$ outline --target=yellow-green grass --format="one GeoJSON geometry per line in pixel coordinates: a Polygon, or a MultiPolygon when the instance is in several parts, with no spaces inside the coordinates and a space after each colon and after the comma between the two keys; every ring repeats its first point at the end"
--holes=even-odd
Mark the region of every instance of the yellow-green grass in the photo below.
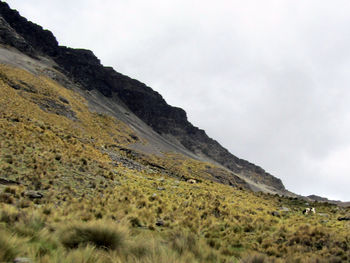
{"type": "Polygon", "coordinates": [[[350,224],[336,219],[349,213],[349,209],[339,208],[333,205],[321,203],[312,204],[320,214],[304,216],[302,212],[306,205],[302,200],[253,192],[237,187],[232,187],[214,182],[208,168],[220,169],[211,164],[194,160],[174,153],[164,153],[163,157],[140,154],[131,156],[122,150],[135,141],[134,133],[126,124],[109,116],[90,112],[86,101],[78,94],[43,76],[35,76],[22,70],[0,65],[0,177],[9,181],[10,185],[0,185],[0,261],[10,262],[17,257],[26,257],[36,262],[240,262],[350,262],[350,224]],[[138,162],[144,169],[134,169],[110,158],[110,153],[138,162]],[[31,199],[28,195],[29,189],[43,193],[43,198],[31,199]],[[62,113],[42,106],[42,101],[49,101],[54,108],[64,109],[62,113]],[[198,183],[192,184],[187,182],[189,178],[196,178],[198,183]],[[64,110],[75,114],[65,116],[64,110]],[[282,211],[284,206],[290,211],[282,211]],[[164,169],[152,169],[158,166],[164,169]],[[278,212],[277,216],[271,213],[278,212]]]}

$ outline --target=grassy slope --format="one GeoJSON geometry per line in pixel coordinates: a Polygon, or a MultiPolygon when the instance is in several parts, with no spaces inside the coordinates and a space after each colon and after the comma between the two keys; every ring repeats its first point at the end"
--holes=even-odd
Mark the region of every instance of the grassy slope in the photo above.
{"type": "Polygon", "coordinates": [[[242,258],[247,262],[253,262],[252,250],[265,254],[254,259],[269,257],[265,262],[314,262],[318,258],[328,262],[350,261],[350,223],[337,221],[338,217],[350,212],[332,205],[315,203],[316,210],[324,215],[303,216],[301,212],[305,205],[304,201],[251,192],[238,187],[231,187],[213,182],[207,167],[218,169],[211,165],[168,153],[162,157],[148,156],[126,151],[127,145],[138,139],[125,124],[108,116],[90,112],[84,100],[77,94],[44,77],[33,76],[25,71],[0,65],[0,178],[16,181],[18,185],[0,185],[0,261],[12,262],[15,257],[28,257],[37,262],[236,262],[242,258]],[[27,195],[29,190],[39,191],[45,197],[32,200],[27,195]],[[195,178],[200,180],[195,184],[186,183],[185,178],[195,178]],[[287,207],[290,211],[280,211],[281,207],[287,207]],[[133,165],[125,165],[125,160],[129,160],[133,165]],[[273,210],[278,212],[277,216],[272,215],[273,210]]]}

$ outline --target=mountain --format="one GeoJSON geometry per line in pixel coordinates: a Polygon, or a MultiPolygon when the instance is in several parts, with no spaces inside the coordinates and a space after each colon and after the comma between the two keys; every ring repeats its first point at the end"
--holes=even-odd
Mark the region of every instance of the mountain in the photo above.
{"type": "MultiPolygon", "coordinates": [[[[186,155],[197,159],[219,164],[247,182],[250,187],[255,190],[261,190],[278,193],[285,193],[285,188],[280,180],[266,172],[261,168],[247,161],[240,159],[233,155],[216,141],[208,137],[205,131],[193,126],[188,120],[184,110],[168,105],[160,95],[144,84],[121,74],[108,67],[104,67],[91,51],[60,46],[51,32],[43,29],[39,26],[28,21],[13,10],[9,9],[6,3],[1,3],[0,10],[2,15],[1,26],[2,37],[0,43],[11,46],[33,58],[45,57],[56,63],[55,69],[64,74],[82,89],[89,91],[97,91],[103,95],[105,99],[117,104],[122,105],[134,114],[154,131],[166,140],[171,140],[177,147],[185,150],[179,151],[182,153],[191,152],[186,155]]],[[[143,131],[138,131],[141,137],[143,131]]]]}
{"type": "Polygon", "coordinates": [[[348,219],[350,212],[349,207],[339,207],[328,202],[314,202],[317,213],[308,215],[302,213],[313,197],[304,199],[286,190],[281,181],[254,164],[236,157],[188,121],[184,110],[168,105],[161,95],[142,83],[101,64],[91,51],[60,46],[52,33],[24,18],[4,2],[0,2],[0,262],[267,262],[345,262],[350,260],[348,219]]]}

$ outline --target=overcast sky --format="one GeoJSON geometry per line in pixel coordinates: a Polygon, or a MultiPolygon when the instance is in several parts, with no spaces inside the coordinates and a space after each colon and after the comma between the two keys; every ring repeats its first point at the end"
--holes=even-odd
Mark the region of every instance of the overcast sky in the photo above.
{"type": "Polygon", "coordinates": [[[61,45],[91,49],[101,60],[104,65],[112,66],[118,71],[144,82],[162,95],[169,104],[185,109],[191,122],[202,129],[237,156],[259,165],[272,174],[282,179],[287,189],[302,195],[316,194],[333,199],[350,200],[350,9],[350,0],[323,1],[317,0],[296,1],[292,0],[222,0],[212,1],[176,0],[107,0],[103,1],[91,0],[8,0],[9,4],[30,20],[52,31],[61,45]]]}

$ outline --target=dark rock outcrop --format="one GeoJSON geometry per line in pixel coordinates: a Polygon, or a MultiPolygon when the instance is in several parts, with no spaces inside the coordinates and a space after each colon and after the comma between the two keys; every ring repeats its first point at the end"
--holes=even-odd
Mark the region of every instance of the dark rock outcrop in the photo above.
{"type": "Polygon", "coordinates": [[[14,47],[20,51],[25,53],[33,57],[35,53],[34,49],[29,45],[21,35],[17,34],[17,33],[6,21],[3,17],[0,17],[0,43],[3,44],[9,45],[14,47]]]}
{"type": "MultiPolygon", "coordinates": [[[[31,56],[35,56],[37,52],[47,54],[51,56],[56,54],[58,43],[56,39],[53,34],[49,31],[44,29],[40,26],[29,21],[23,17],[15,10],[10,9],[7,3],[3,2],[0,2],[0,13],[2,17],[7,23],[22,39],[11,38],[9,43],[8,41],[10,36],[8,35],[6,39],[1,39],[0,43],[4,44],[11,45],[21,51],[31,56]],[[24,38],[25,44],[23,41],[24,38]]],[[[2,23],[1,25],[2,29],[3,27],[2,23]]]]}
{"type": "Polygon", "coordinates": [[[15,181],[3,178],[0,178],[0,184],[5,185],[19,185],[20,183],[15,181]]]}
{"type": "Polygon", "coordinates": [[[340,217],[339,216],[338,221],[350,221],[350,216],[346,216],[348,217],[340,217]]]}
{"type": "Polygon", "coordinates": [[[233,155],[216,141],[208,137],[205,131],[193,126],[187,119],[186,112],[179,108],[168,105],[161,95],[139,81],[130,78],[115,71],[110,67],[104,67],[96,56],[91,51],[82,49],[74,49],[60,46],[52,33],[20,16],[18,12],[10,9],[6,3],[0,1],[0,44],[9,45],[32,57],[41,56],[50,57],[59,65],[59,69],[84,89],[91,90],[95,89],[101,92],[104,96],[111,97],[116,96],[137,116],[161,135],[170,134],[177,138],[179,142],[189,150],[200,155],[204,155],[217,162],[234,172],[252,180],[269,186],[280,191],[285,190],[281,180],[267,173],[261,168],[247,161],[240,159],[233,155]]]}

